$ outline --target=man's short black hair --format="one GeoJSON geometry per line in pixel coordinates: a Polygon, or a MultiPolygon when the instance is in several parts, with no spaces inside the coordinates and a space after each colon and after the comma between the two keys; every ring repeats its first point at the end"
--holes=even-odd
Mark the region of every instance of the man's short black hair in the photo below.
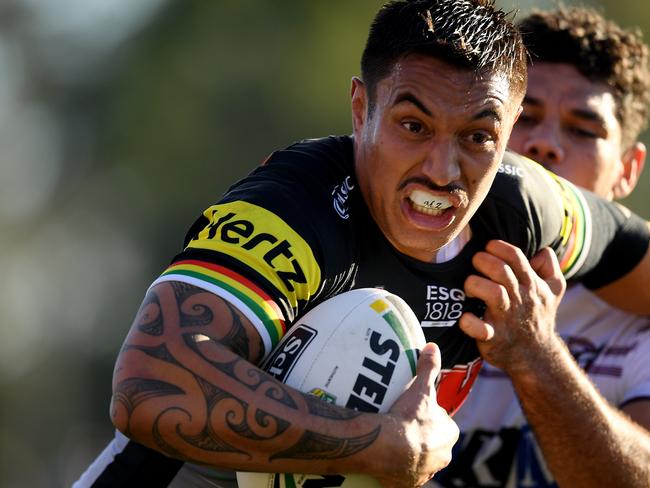
{"type": "Polygon", "coordinates": [[[390,74],[396,62],[411,54],[421,54],[438,58],[455,66],[474,70],[477,75],[492,73],[503,73],[509,81],[514,93],[524,95],[526,87],[526,52],[519,31],[513,24],[507,13],[495,8],[493,0],[395,0],[383,5],[373,20],[361,61],[362,78],[368,90],[370,110],[374,104],[376,84],[390,74]]]}

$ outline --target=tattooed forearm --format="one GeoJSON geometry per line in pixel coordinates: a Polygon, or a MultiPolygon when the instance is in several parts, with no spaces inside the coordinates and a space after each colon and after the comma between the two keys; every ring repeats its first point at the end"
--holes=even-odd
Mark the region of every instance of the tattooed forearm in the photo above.
{"type": "Polygon", "coordinates": [[[181,394],[185,393],[181,388],[169,383],[157,380],[142,378],[129,378],[118,384],[115,390],[115,398],[120,402],[131,412],[141,403],[148,399],[161,396],[181,394]]]}
{"type": "Polygon", "coordinates": [[[231,325],[226,336],[221,339],[223,344],[228,346],[235,352],[245,358],[249,358],[250,356],[249,338],[246,332],[241,319],[238,313],[231,304],[226,302],[226,305],[231,314],[232,320],[231,325]]]}
{"type": "Polygon", "coordinates": [[[344,420],[352,419],[361,415],[361,413],[350,409],[343,410],[334,406],[330,403],[314,396],[306,393],[304,396],[310,413],[317,416],[331,419],[344,420]]]}
{"type": "MultiPolygon", "coordinates": [[[[181,328],[194,327],[201,327],[212,324],[214,320],[214,304],[205,303],[206,296],[210,296],[212,301],[216,300],[213,295],[208,295],[206,291],[186,283],[172,282],[179,314],[179,324],[181,328]]],[[[223,328],[225,334],[219,338],[220,343],[228,347],[241,356],[255,361],[260,358],[250,358],[250,348],[249,344],[251,340],[244,326],[239,312],[228,302],[219,298],[221,305],[226,307],[230,314],[229,320],[224,320],[224,325],[229,324],[223,328]]],[[[261,342],[256,349],[262,351],[261,342]]]]}
{"type": "MultiPolygon", "coordinates": [[[[228,393],[200,377],[195,377],[202,391],[207,404],[208,412],[211,412],[212,410],[218,402],[226,398],[235,398],[230,394],[228,393]]],[[[239,400],[236,401],[239,403],[239,400]]]]}
{"type": "Polygon", "coordinates": [[[181,308],[184,302],[189,298],[193,296],[198,294],[205,293],[205,290],[190,284],[182,282],[172,281],[170,284],[173,290],[176,301],[179,309],[181,308]]]}
{"type": "Polygon", "coordinates": [[[275,438],[281,435],[290,427],[290,423],[277,416],[251,406],[245,404],[245,416],[238,418],[233,411],[228,417],[228,423],[231,429],[239,435],[245,438],[253,440],[263,440],[275,438]],[[237,424],[234,422],[240,420],[237,424]]]}
{"type": "Polygon", "coordinates": [[[116,365],[116,380],[111,415],[120,430],[174,458],[210,465],[236,466],[244,459],[253,460],[257,465],[277,459],[325,460],[350,456],[370,446],[380,434],[378,424],[350,423],[352,431],[335,424],[325,427],[327,422],[346,422],[363,414],[335,406],[308,394],[301,394],[284,385],[249,362],[259,360],[264,350],[261,338],[250,321],[230,303],[215,295],[194,286],[176,282],[164,282],[154,286],[148,293],[116,365]],[[320,434],[313,425],[323,425],[326,432],[345,432],[342,436],[320,434]],[[306,423],[299,416],[310,416],[306,423]]]}
{"type": "Polygon", "coordinates": [[[164,343],[157,346],[150,346],[134,345],[126,344],[122,350],[124,352],[132,349],[141,351],[151,357],[182,367],[182,366],[171,354],[164,343]]]}
{"type": "Polygon", "coordinates": [[[200,297],[206,295],[206,291],[194,286],[179,282],[172,282],[172,285],[179,313],[179,323],[180,327],[203,327],[212,323],[214,319],[214,314],[210,306],[202,301],[200,297]]]}
{"type": "MultiPolygon", "coordinates": [[[[196,377],[206,400],[209,416],[212,417],[212,412],[219,403],[222,407],[222,415],[231,431],[243,437],[256,440],[271,439],[278,436],[288,428],[288,422],[276,416],[263,411],[243,401],[217,386],[212,384],[201,378],[196,377]]],[[[215,444],[225,443],[217,438],[217,434],[212,431],[208,424],[205,431],[210,433],[212,440],[215,444]]]]}
{"type": "Polygon", "coordinates": [[[183,339],[186,345],[204,360],[226,375],[236,380],[254,392],[264,384],[265,396],[281,403],[291,408],[298,409],[297,405],[285,388],[280,384],[273,380],[271,376],[256,368],[251,367],[250,363],[237,358],[231,361],[225,362],[221,362],[208,358],[199,346],[200,341],[195,334],[183,334],[183,339]]]}
{"type": "Polygon", "coordinates": [[[136,320],[138,329],[144,333],[153,336],[161,336],[163,333],[163,318],[159,299],[156,293],[150,292],[146,295],[145,299],[138,312],[136,320]]]}
{"type": "Polygon", "coordinates": [[[236,363],[242,359],[237,356],[226,359],[217,360],[216,356],[219,354],[219,345],[212,339],[202,334],[184,333],[181,336],[183,341],[188,348],[205,361],[220,371],[231,377],[235,377],[234,368],[236,363]],[[216,350],[217,352],[208,357],[208,348],[210,345],[210,350],[216,350]]]}
{"type": "Polygon", "coordinates": [[[182,439],[189,444],[203,451],[218,452],[232,452],[246,454],[250,457],[247,453],[235,447],[231,444],[226,442],[222,439],[211,429],[209,425],[207,425],[199,434],[190,436],[183,433],[177,427],[177,432],[182,439]]]}
{"type": "Polygon", "coordinates": [[[112,409],[116,408],[120,403],[126,410],[127,414],[126,432],[128,436],[130,429],[130,418],[134,410],[142,403],[149,399],[163,396],[184,394],[185,392],[180,388],[172,384],[158,380],[142,378],[129,378],[119,383],[113,393],[112,409]]]}
{"type": "Polygon", "coordinates": [[[162,411],[156,418],[153,423],[152,433],[152,437],[155,443],[159,448],[163,452],[169,456],[177,459],[191,461],[191,460],[179,450],[166,441],[160,430],[160,419],[166,414],[172,412],[180,412],[190,419],[191,415],[186,410],[175,407],[171,407],[162,411]]]}
{"type": "Polygon", "coordinates": [[[310,459],[314,460],[325,459],[334,459],[349,456],[358,452],[364,449],[373,443],[379,434],[380,429],[379,427],[368,434],[360,436],[347,438],[339,438],[318,434],[313,432],[307,431],[297,443],[289,449],[278,453],[272,456],[271,459],[289,458],[294,459],[310,459]]]}

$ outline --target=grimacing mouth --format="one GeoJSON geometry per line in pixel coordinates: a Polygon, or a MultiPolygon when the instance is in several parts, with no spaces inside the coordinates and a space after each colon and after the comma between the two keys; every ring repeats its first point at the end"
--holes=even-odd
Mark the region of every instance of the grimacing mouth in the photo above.
{"type": "Polygon", "coordinates": [[[414,189],[407,197],[414,209],[421,213],[434,216],[442,215],[446,210],[454,206],[452,201],[449,197],[441,195],[436,195],[420,189],[414,189]]]}

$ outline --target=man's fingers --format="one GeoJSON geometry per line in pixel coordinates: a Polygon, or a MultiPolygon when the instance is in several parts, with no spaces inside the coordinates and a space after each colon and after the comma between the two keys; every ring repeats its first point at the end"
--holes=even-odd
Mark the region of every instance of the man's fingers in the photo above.
{"type": "Polygon", "coordinates": [[[462,315],[459,321],[459,326],[464,333],[478,341],[489,341],[494,335],[495,331],[492,325],[469,312],[462,315]]]}
{"type": "Polygon", "coordinates": [[[530,263],[532,268],[548,285],[553,294],[559,297],[563,294],[566,287],[566,282],[562,274],[559,263],[556,256],[552,250],[547,247],[538,252],[531,260],[530,263]]]}
{"type": "Polygon", "coordinates": [[[536,273],[544,280],[549,277],[552,277],[554,273],[561,273],[558,261],[553,252],[550,248],[546,247],[539,251],[530,261],[531,266],[536,273]]]}
{"type": "Polygon", "coordinates": [[[486,251],[504,262],[510,267],[514,274],[518,283],[524,286],[528,286],[531,282],[533,278],[528,260],[522,251],[517,247],[504,241],[498,240],[490,240],[486,246],[486,251]]]}
{"type": "Polygon", "coordinates": [[[441,354],[438,346],[434,343],[428,342],[420,352],[420,356],[417,365],[416,380],[424,384],[433,392],[435,392],[435,382],[441,368],[441,354]]]}
{"type": "Polygon", "coordinates": [[[474,275],[470,275],[466,280],[464,284],[464,290],[468,296],[477,298],[482,300],[486,305],[490,309],[495,313],[509,309],[511,303],[507,288],[500,284],[480,276],[474,275]]]}
{"type": "Polygon", "coordinates": [[[509,290],[515,290],[518,285],[517,278],[511,267],[503,260],[488,252],[476,252],[472,259],[472,263],[478,272],[491,280],[504,286],[509,290]]]}

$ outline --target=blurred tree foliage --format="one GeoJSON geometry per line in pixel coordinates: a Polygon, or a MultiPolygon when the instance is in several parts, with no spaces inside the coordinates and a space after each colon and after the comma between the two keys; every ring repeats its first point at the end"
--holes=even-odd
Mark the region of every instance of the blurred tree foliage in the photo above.
{"type": "Polygon", "coordinates": [[[273,150],[299,139],[350,131],[348,96],[350,77],[356,73],[366,25],[377,2],[305,2],[225,1],[215,2],[186,1],[172,3],[167,10],[125,49],[126,62],[122,71],[106,88],[99,151],[103,164],[122,166],[135,173],[141,186],[136,202],[140,219],[153,215],[157,217],[152,230],[167,241],[159,250],[166,256],[180,245],[181,231],[230,184],[253,168],[273,150]]]}

